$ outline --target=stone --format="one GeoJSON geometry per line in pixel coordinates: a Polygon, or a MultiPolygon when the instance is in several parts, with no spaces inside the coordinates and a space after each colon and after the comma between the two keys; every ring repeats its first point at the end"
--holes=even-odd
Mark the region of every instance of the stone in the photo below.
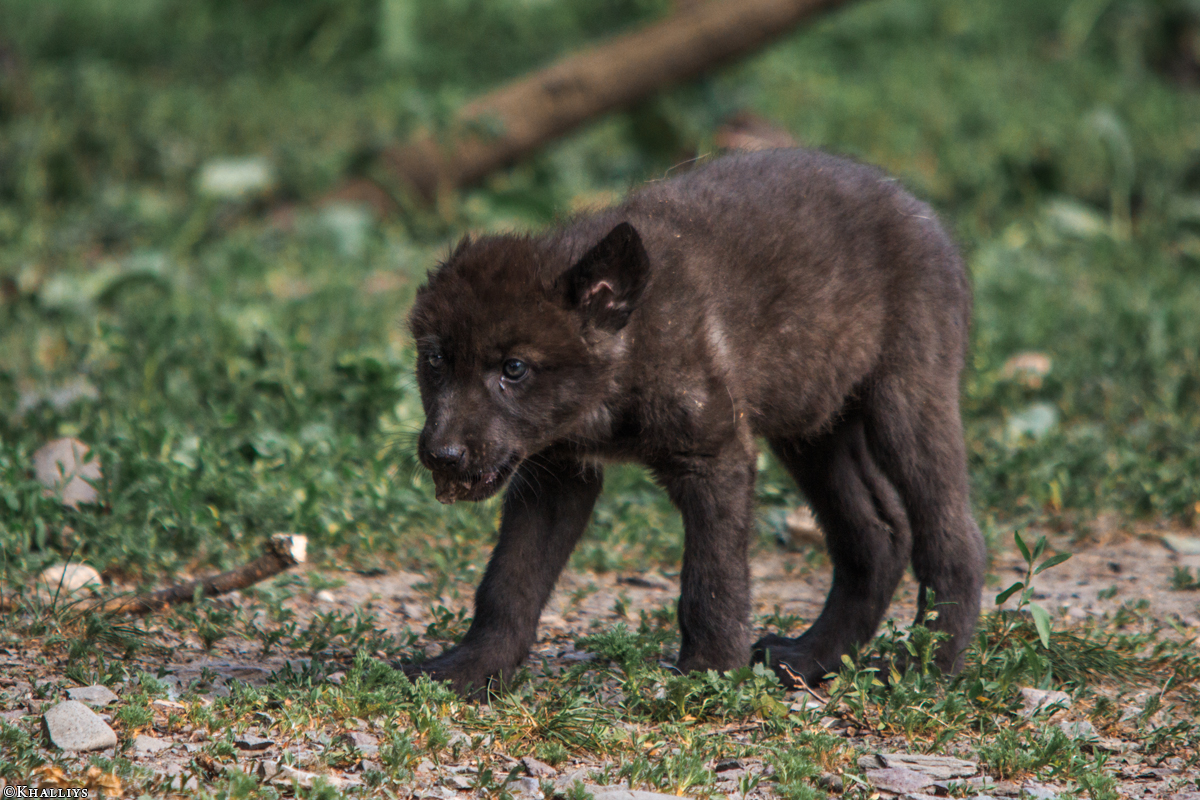
{"type": "Polygon", "coordinates": [[[891,767],[882,769],[869,769],[865,771],[865,777],[875,789],[901,794],[906,794],[916,792],[933,784],[935,780],[928,775],[910,769],[899,767],[891,767]]]}
{"type": "Polygon", "coordinates": [[[276,743],[273,740],[260,737],[256,735],[247,733],[235,739],[234,744],[238,749],[246,751],[262,751],[268,749],[276,743]]]}
{"type": "Polygon", "coordinates": [[[1200,555],[1200,537],[1171,533],[1161,534],[1160,539],[1164,546],[1173,552],[1182,555],[1200,555]]]}
{"type": "Polygon", "coordinates": [[[557,776],[557,770],[550,766],[530,756],[520,758],[520,762],[528,775],[534,778],[553,778],[557,776]]]}
{"type": "Polygon", "coordinates": [[[1022,717],[1031,718],[1041,711],[1047,710],[1052,706],[1059,706],[1064,709],[1070,708],[1071,703],[1070,696],[1065,692],[1054,690],[1047,691],[1029,687],[1019,689],[1023,704],[1022,717]]]}
{"type": "Polygon", "coordinates": [[[1028,781],[1020,788],[1020,797],[1032,800],[1056,800],[1058,796],[1057,792],[1051,787],[1032,781],[1028,781]]]}
{"type": "Polygon", "coordinates": [[[521,800],[544,800],[545,796],[537,779],[530,777],[523,777],[515,779],[507,784],[507,788],[512,796],[521,800]]]}
{"type": "Polygon", "coordinates": [[[342,788],[348,784],[347,779],[331,774],[319,774],[298,769],[286,764],[278,764],[278,771],[271,782],[288,784],[293,783],[302,788],[311,788],[319,779],[323,779],[327,784],[335,788],[342,788]]]}
{"type": "Polygon", "coordinates": [[[589,777],[589,771],[585,768],[579,768],[556,779],[554,783],[556,794],[564,794],[570,791],[570,790],[575,783],[586,783],[589,777]]]}
{"type": "Polygon", "coordinates": [[[1037,402],[1029,405],[1017,413],[1010,415],[1007,421],[1006,429],[1009,439],[1019,440],[1025,437],[1033,439],[1040,439],[1057,425],[1059,416],[1057,407],[1047,402],[1037,402]]]}
{"type": "Polygon", "coordinates": [[[315,598],[318,602],[329,603],[336,603],[336,597],[331,591],[323,589],[316,592],[315,594],[315,598]]]}
{"type": "Polygon", "coordinates": [[[275,187],[276,179],[273,166],[267,159],[255,156],[238,158],[220,158],[209,160],[201,166],[197,180],[197,188],[200,194],[219,200],[241,200],[266,195],[275,187]]]}
{"type": "Polygon", "coordinates": [[[172,742],[145,735],[139,735],[135,737],[133,744],[133,751],[135,755],[142,756],[152,755],[161,751],[169,749],[173,746],[172,742]]]}
{"type": "Polygon", "coordinates": [[[55,746],[63,750],[80,752],[105,749],[117,746],[117,737],[114,731],[94,712],[80,701],[68,700],[57,704],[43,714],[43,727],[47,737],[55,746]]]}
{"type": "Polygon", "coordinates": [[[1029,388],[1040,388],[1045,377],[1050,373],[1052,366],[1052,359],[1045,353],[1034,351],[1026,351],[1015,354],[1006,361],[1002,369],[1002,374],[1004,378],[1017,381],[1029,388]]]}
{"type": "Polygon", "coordinates": [[[1063,732],[1073,739],[1094,740],[1098,739],[1098,734],[1093,724],[1089,720],[1071,721],[1064,720],[1057,725],[1063,732]]]}
{"type": "Polygon", "coordinates": [[[93,686],[71,688],[66,691],[69,698],[83,703],[93,708],[101,708],[120,699],[115,693],[103,685],[91,685],[93,686]]]}
{"type": "Polygon", "coordinates": [[[76,509],[80,504],[97,502],[99,495],[90,483],[102,479],[100,466],[97,460],[88,460],[89,446],[78,439],[67,437],[51,441],[41,447],[33,454],[35,475],[38,481],[45,487],[48,495],[59,494],[64,505],[76,509]]]}
{"type": "Polygon", "coordinates": [[[818,785],[825,790],[840,794],[844,791],[844,780],[841,775],[831,773],[827,773],[820,776],[818,780],[818,785]]]}
{"type": "Polygon", "coordinates": [[[897,753],[879,753],[860,757],[858,764],[864,771],[882,768],[895,768],[906,769],[921,773],[934,781],[971,777],[979,771],[976,763],[952,757],[932,755],[921,755],[897,753]]]}
{"type": "Polygon", "coordinates": [[[99,573],[91,566],[76,563],[74,564],[59,564],[48,567],[41,572],[37,580],[40,588],[52,596],[56,594],[66,596],[80,592],[86,589],[102,587],[102,583],[99,573]]]}
{"type": "Polygon", "coordinates": [[[593,800],[679,800],[677,796],[618,787],[588,786],[588,790],[592,793],[593,800]]]}
{"type": "Polygon", "coordinates": [[[338,741],[345,744],[352,749],[364,756],[373,756],[378,754],[379,747],[377,738],[365,732],[352,731],[346,733],[339,737],[338,741]]]}
{"type": "Polygon", "coordinates": [[[714,765],[714,771],[718,773],[729,771],[745,769],[741,761],[735,758],[719,759],[714,765]]]}

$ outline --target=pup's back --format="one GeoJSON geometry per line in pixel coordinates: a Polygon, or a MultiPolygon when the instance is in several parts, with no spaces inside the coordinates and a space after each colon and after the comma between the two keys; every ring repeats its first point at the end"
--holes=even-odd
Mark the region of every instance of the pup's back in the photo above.
{"type": "Polygon", "coordinates": [[[631,321],[631,336],[668,345],[652,348],[660,355],[646,363],[647,375],[691,373],[694,380],[715,366],[738,404],[744,403],[759,435],[801,432],[823,426],[861,382],[895,367],[912,371],[911,360],[936,360],[956,374],[963,358],[970,307],[969,285],[955,249],[929,209],[876,169],[815,151],[777,150],[722,158],[681,176],[648,184],[619,207],[582,219],[547,239],[552,248],[565,247],[573,260],[621,220],[629,220],[640,233],[652,265],[641,308],[631,321]]]}

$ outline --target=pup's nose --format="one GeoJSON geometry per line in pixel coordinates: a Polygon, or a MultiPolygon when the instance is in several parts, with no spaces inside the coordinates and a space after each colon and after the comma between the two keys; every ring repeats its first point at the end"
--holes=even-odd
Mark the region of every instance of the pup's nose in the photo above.
{"type": "Polygon", "coordinates": [[[467,448],[461,444],[449,444],[429,451],[427,458],[432,468],[439,469],[448,469],[462,466],[466,462],[467,454],[467,448]]]}

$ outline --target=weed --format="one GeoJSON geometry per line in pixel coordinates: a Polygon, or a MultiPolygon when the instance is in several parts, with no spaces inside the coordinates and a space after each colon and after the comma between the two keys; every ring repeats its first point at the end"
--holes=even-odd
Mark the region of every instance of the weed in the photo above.
{"type": "Polygon", "coordinates": [[[1189,567],[1185,566],[1176,566],[1172,575],[1170,583],[1171,589],[1177,591],[1191,591],[1200,590],[1200,574],[1193,576],[1189,567]]]}
{"type": "Polygon", "coordinates": [[[1033,596],[1032,577],[1046,570],[1069,559],[1072,554],[1062,553],[1050,557],[1038,564],[1038,560],[1043,554],[1047,544],[1045,536],[1039,537],[1032,550],[1026,544],[1018,531],[1013,533],[1015,542],[1026,563],[1026,574],[1024,579],[1013,584],[996,596],[995,602],[998,607],[1017,592],[1021,592],[1016,609],[1018,613],[1027,606],[1032,616],[1043,647],[1049,648],[1051,623],[1049,612],[1039,605],[1030,601],[1033,596]]]}

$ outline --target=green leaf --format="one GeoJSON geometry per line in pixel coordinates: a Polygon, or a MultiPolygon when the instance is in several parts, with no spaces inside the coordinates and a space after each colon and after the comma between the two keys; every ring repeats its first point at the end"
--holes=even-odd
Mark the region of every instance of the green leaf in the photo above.
{"type": "Polygon", "coordinates": [[[1039,559],[1047,546],[1047,541],[1045,536],[1040,536],[1034,547],[1030,561],[1030,563],[1039,559]]]}
{"type": "Polygon", "coordinates": [[[1048,649],[1050,644],[1050,615],[1044,608],[1037,604],[1031,603],[1029,607],[1043,647],[1048,649]]]}
{"type": "Polygon", "coordinates": [[[1071,553],[1060,553],[1048,559],[1038,566],[1034,573],[1034,575],[1040,574],[1041,572],[1064,562],[1071,557],[1071,553]]]}
{"type": "Polygon", "coordinates": [[[996,605],[1001,605],[1014,593],[1024,588],[1025,584],[1022,582],[1016,582],[997,595],[995,601],[996,605]]]}
{"type": "Polygon", "coordinates": [[[1014,531],[1014,539],[1026,563],[1031,565],[1033,560],[1029,550],[1022,537],[1021,536],[1019,531],[1014,531]]]}

